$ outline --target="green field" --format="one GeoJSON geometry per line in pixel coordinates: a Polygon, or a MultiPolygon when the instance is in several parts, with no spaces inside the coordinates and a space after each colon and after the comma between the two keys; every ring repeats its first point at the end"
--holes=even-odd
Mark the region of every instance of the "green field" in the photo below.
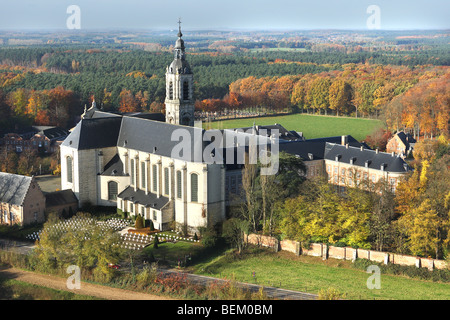
{"type": "Polygon", "coordinates": [[[234,276],[237,281],[248,283],[256,283],[260,285],[278,287],[317,294],[319,290],[333,287],[344,293],[346,299],[362,299],[427,300],[450,299],[450,284],[418,280],[405,277],[381,274],[381,289],[367,289],[367,281],[370,275],[364,271],[352,268],[350,261],[346,261],[331,259],[324,261],[320,258],[304,256],[298,257],[286,252],[280,252],[276,253],[265,251],[244,254],[241,258],[231,257],[230,253],[213,258],[209,261],[196,265],[197,274],[230,279],[234,276]],[[253,271],[256,276],[256,282],[253,276],[253,271]]]}
{"type": "Polygon", "coordinates": [[[280,124],[287,129],[302,132],[306,139],[345,135],[350,135],[359,141],[364,140],[366,136],[370,134],[376,129],[385,125],[380,120],[357,118],[311,115],[305,114],[292,114],[288,115],[265,117],[237,119],[218,121],[208,123],[204,123],[203,127],[206,128],[221,129],[247,127],[252,126],[254,122],[257,125],[272,125],[276,123],[280,124]]]}

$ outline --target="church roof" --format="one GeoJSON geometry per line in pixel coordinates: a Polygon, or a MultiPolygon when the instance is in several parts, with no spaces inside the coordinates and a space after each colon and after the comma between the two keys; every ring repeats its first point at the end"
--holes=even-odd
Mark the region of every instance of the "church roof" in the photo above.
{"type": "Polygon", "coordinates": [[[145,152],[152,152],[159,155],[194,162],[201,162],[201,158],[196,160],[196,155],[200,155],[208,142],[203,142],[202,135],[204,130],[200,128],[170,124],[163,122],[124,116],[122,122],[117,142],[117,147],[124,147],[145,152]],[[186,149],[196,151],[185,154],[176,152],[184,140],[179,136],[187,133],[186,139],[188,138],[186,149]]]}
{"type": "Polygon", "coordinates": [[[62,146],[71,147],[80,150],[111,147],[117,145],[117,140],[121,125],[122,117],[110,117],[108,118],[102,118],[82,119],[76,126],[68,137],[63,141],[62,146]]]}

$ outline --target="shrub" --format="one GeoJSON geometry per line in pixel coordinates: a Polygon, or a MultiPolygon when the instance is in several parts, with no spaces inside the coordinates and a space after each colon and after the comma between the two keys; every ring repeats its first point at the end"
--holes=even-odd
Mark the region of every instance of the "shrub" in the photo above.
{"type": "Polygon", "coordinates": [[[142,216],[138,215],[136,217],[135,224],[135,228],[138,229],[142,229],[144,226],[144,220],[142,216]]]}
{"type": "Polygon", "coordinates": [[[338,300],[343,299],[345,298],[345,294],[341,294],[340,291],[334,288],[331,287],[327,289],[321,289],[319,292],[318,296],[318,300],[338,300]]]}
{"type": "Polygon", "coordinates": [[[154,241],[153,247],[156,249],[158,248],[159,240],[158,236],[156,234],[154,241]]]}
{"type": "Polygon", "coordinates": [[[149,227],[150,231],[154,231],[155,230],[154,225],[152,220],[149,220],[149,227]]]}

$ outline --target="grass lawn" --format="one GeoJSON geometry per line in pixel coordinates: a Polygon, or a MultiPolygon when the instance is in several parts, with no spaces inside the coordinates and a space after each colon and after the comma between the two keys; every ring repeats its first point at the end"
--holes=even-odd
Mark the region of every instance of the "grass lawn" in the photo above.
{"type": "Polygon", "coordinates": [[[385,125],[380,120],[357,118],[313,115],[303,114],[292,114],[290,115],[285,115],[268,117],[235,119],[219,121],[208,123],[204,123],[204,129],[209,128],[209,124],[214,129],[221,129],[245,127],[252,126],[254,122],[257,125],[272,125],[276,123],[280,124],[287,129],[302,132],[306,139],[345,135],[350,135],[359,141],[364,140],[366,136],[370,134],[376,129],[385,125]]]}
{"type": "Polygon", "coordinates": [[[261,285],[278,287],[317,294],[319,290],[331,287],[338,289],[341,293],[345,293],[347,299],[376,299],[413,300],[450,299],[450,284],[419,280],[398,276],[385,275],[381,274],[381,289],[367,289],[367,281],[371,274],[351,268],[351,262],[332,259],[324,261],[320,258],[305,256],[298,256],[285,252],[272,253],[264,250],[243,255],[240,259],[229,254],[214,257],[209,260],[195,266],[196,273],[215,277],[228,278],[235,277],[238,282],[255,283],[251,273],[256,272],[256,283],[261,285]]]}
{"type": "Polygon", "coordinates": [[[153,254],[153,257],[156,259],[162,260],[167,263],[171,266],[176,266],[179,260],[184,261],[185,256],[189,255],[194,258],[201,254],[201,253],[205,251],[204,247],[199,243],[194,243],[183,241],[179,241],[175,243],[171,242],[166,242],[160,243],[156,249],[154,248],[152,244],[143,249],[142,256],[149,257],[153,254]]]}

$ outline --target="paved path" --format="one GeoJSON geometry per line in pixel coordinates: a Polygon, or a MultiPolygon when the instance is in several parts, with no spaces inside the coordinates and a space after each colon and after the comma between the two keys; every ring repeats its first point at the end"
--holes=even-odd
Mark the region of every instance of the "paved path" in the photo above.
{"type": "MultiPolygon", "coordinates": [[[[317,299],[317,295],[308,293],[284,289],[264,286],[264,290],[268,297],[283,300],[313,300],[317,299]]],[[[178,270],[159,268],[158,271],[166,274],[181,273],[185,274],[192,283],[207,285],[208,283],[219,282],[225,283],[229,280],[187,273],[184,273],[178,270]]],[[[34,244],[27,242],[12,241],[0,239],[0,249],[7,247],[11,250],[24,254],[26,254],[34,248],[34,244]]],[[[258,292],[262,286],[258,285],[238,282],[238,285],[242,287],[247,288],[253,292],[258,292]]]]}

